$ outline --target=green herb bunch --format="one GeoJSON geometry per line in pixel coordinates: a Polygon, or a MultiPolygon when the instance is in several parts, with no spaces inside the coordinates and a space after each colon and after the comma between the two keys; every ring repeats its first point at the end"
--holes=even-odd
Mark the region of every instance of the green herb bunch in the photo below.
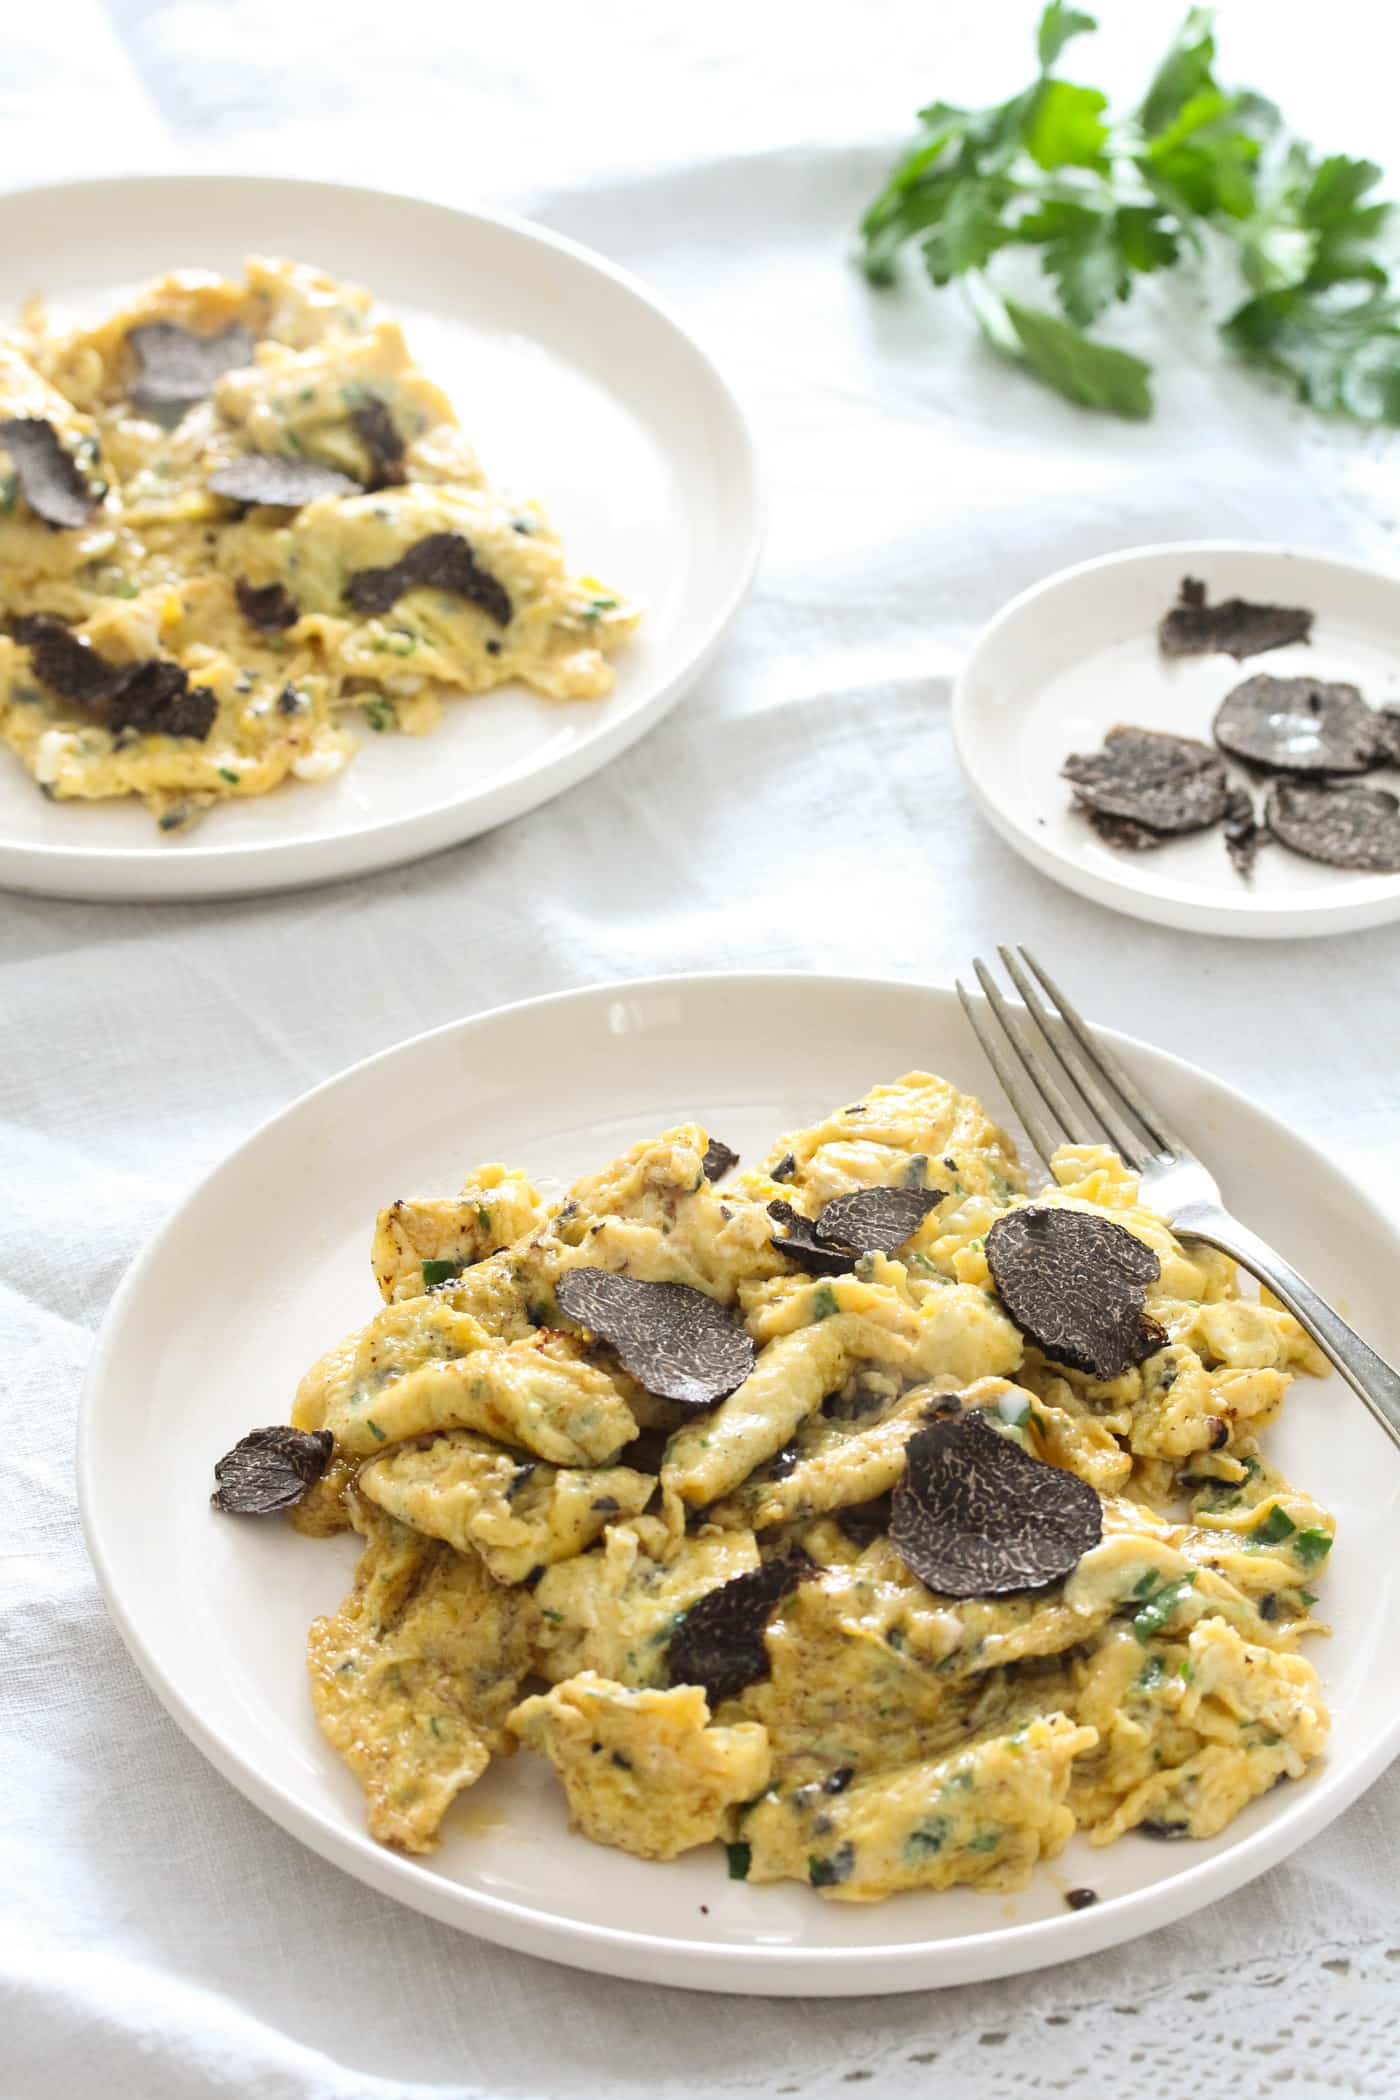
{"type": "Polygon", "coordinates": [[[914,242],[936,287],[960,279],[988,341],[1074,402],[1134,418],[1152,414],[1151,368],[1143,359],[1095,339],[1088,330],[1142,278],[1224,250],[1248,294],[1220,326],[1237,354],[1286,378],[1310,407],[1371,423],[1400,424],[1400,300],[1391,289],[1393,205],[1371,198],[1382,172],[1373,162],[1338,154],[1322,156],[1287,130],[1276,106],[1252,90],[1226,91],[1216,78],[1212,14],[1195,7],[1132,114],[1114,118],[1103,92],[1060,78],[1055,70],[1068,44],[1098,27],[1093,16],[1052,0],[1038,21],[1036,78],[1020,95],[983,110],[935,102],[918,112],[923,131],[861,221],[864,271],[872,285],[891,285],[901,249],[914,242]],[[1001,251],[1037,248],[1060,312],[1026,304],[996,289],[991,272],[1001,251]]]}

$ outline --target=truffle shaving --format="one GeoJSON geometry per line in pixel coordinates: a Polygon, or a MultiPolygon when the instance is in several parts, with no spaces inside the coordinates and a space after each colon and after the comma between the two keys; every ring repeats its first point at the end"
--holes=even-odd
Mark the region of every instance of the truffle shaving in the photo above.
{"type": "Polygon", "coordinates": [[[1224,816],[1230,784],[1220,756],[1200,741],[1121,725],[1110,729],[1099,752],[1071,755],[1061,771],[1073,785],[1075,802],[1083,810],[1168,834],[1179,834],[1209,828],[1224,816]]]}
{"type": "Polygon", "coordinates": [[[51,527],[72,529],[87,524],[99,499],[50,423],[44,418],[11,418],[0,421],[0,440],[8,450],[24,496],[31,509],[51,527]]]}
{"type": "Polygon", "coordinates": [[[740,1154],[719,1139],[710,1138],[702,1162],[702,1170],[707,1181],[714,1183],[722,1179],[738,1165],[740,1154]]]}
{"type": "Polygon", "coordinates": [[[1384,758],[1384,738],[1377,719],[1355,685],[1257,674],[1231,690],[1215,716],[1213,731],[1217,743],[1234,757],[1265,771],[1317,776],[1363,773],[1384,758]]]}
{"type": "Polygon", "coordinates": [[[186,407],[207,397],[224,373],[251,363],[255,340],[247,329],[236,323],[214,335],[198,335],[169,320],[141,324],[128,332],[126,340],[134,352],[138,370],[130,390],[132,400],[143,406],[161,408],[186,407]]]}
{"type": "Polygon", "coordinates": [[[990,1427],[979,1410],[936,1421],[915,1434],[906,1445],[906,1470],[892,1497],[890,1541],[911,1571],[934,1592],[953,1597],[988,1597],[1044,1588],[1065,1578],[1102,1537],[1102,1505],[1094,1488],[1075,1474],[1035,1458],[1010,1436],[990,1427]]]}
{"type": "Polygon", "coordinates": [[[372,490],[403,484],[407,478],[404,441],[387,406],[380,397],[371,395],[354,408],[351,419],[354,428],[370,457],[372,470],[369,486],[372,490]]]}
{"type": "Polygon", "coordinates": [[[395,564],[359,570],[350,576],[344,596],[355,610],[372,615],[387,612],[407,590],[428,585],[456,595],[474,604],[500,625],[508,625],[512,615],[511,600],[502,584],[479,566],[467,540],[457,533],[437,532],[418,540],[395,564]]]}
{"type": "Polygon", "coordinates": [[[34,673],[43,686],[65,700],[95,708],[111,700],[131,674],[132,665],[112,663],[54,615],[40,613],[20,617],[13,622],[14,637],[28,648],[34,673]]]}
{"type": "Polygon", "coordinates": [[[875,1185],[847,1193],[828,1201],[816,1219],[816,1232],[820,1239],[850,1245],[862,1253],[892,1254],[913,1236],[930,1212],[943,1200],[943,1190],[875,1185]]]}
{"type": "Polygon", "coordinates": [[[1107,1383],[1166,1344],[1165,1331],[1143,1311],[1146,1286],[1161,1276],[1157,1254],[1123,1226],[1102,1216],[1048,1204],[1029,1204],[998,1217],[986,1236],[985,1252],[994,1285],[1014,1325],[1049,1358],[1107,1383]]]}
{"type": "Polygon", "coordinates": [[[1360,786],[1332,787],[1315,783],[1279,781],[1269,793],[1265,815],[1269,832],[1287,848],[1308,858],[1339,868],[1376,873],[1400,872],[1400,800],[1389,790],[1360,786]]]}
{"type": "Polygon", "coordinates": [[[1308,643],[1315,615],[1307,609],[1252,602],[1235,596],[1209,605],[1205,583],[1187,576],[1181,580],[1178,600],[1158,624],[1159,649],[1168,657],[1224,652],[1238,660],[1295,643],[1308,643]]]}
{"type": "Polygon", "coordinates": [[[187,671],[173,660],[154,658],[135,666],[109,703],[107,721],[114,734],[129,730],[201,741],[206,739],[218,713],[218,699],[210,688],[191,685],[187,671]]]}
{"type": "Polygon", "coordinates": [[[361,485],[337,470],[306,460],[285,459],[274,455],[253,453],[242,456],[210,474],[207,486],[214,493],[236,502],[294,509],[327,497],[361,493],[361,485]]]}
{"type": "Polygon", "coordinates": [[[826,1275],[846,1274],[863,1255],[877,1253],[891,1255],[914,1235],[926,1216],[943,1200],[944,1191],[890,1186],[878,1186],[849,1192],[829,1201],[815,1219],[809,1219],[783,1198],[768,1203],[769,1216],[784,1229],[773,1241],[775,1248],[812,1273],[826,1275]]]}
{"type": "Polygon", "coordinates": [[[210,1499],[213,1507],[228,1514],[261,1516],[274,1513],[297,1504],[325,1471],[335,1442],[331,1431],[306,1432],[288,1426],[276,1425],[251,1431],[215,1464],[214,1473],[217,1486],[210,1499]]]}
{"type": "Polygon", "coordinates": [[[236,599],[241,612],[250,625],[262,631],[275,632],[284,630],[295,624],[300,615],[297,604],[280,580],[257,587],[240,575],[234,585],[236,599]]]}
{"type": "Polygon", "coordinates": [[[768,1561],[707,1592],[683,1614],[667,1649],[671,1684],[702,1685],[712,1708],[770,1674],[770,1661],[763,1636],[775,1606],[796,1587],[813,1566],[804,1554],[796,1552],[768,1561]]]}
{"type": "Polygon", "coordinates": [[[1252,798],[1244,789],[1231,787],[1223,825],[1227,853],[1235,871],[1245,882],[1251,879],[1259,846],[1263,837],[1252,798]]]}
{"type": "Polygon", "coordinates": [[[36,613],[14,621],[14,634],[28,649],[38,681],[66,701],[105,711],[106,725],[115,734],[130,731],[204,740],[218,713],[217,696],[207,687],[191,686],[187,671],[173,659],[155,658],[121,665],[106,658],[54,616],[36,613]]]}
{"type": "Polygon", "coordinates": [[[755,1351],[752,1339],[727,1309],[707,1294],[684,1284],[641,1280],[588,1266],[567,1269],[556,1284],[555,1299],[566,1316],[614,1347],[625,1369],[652,1394],[694,1408],[710,1407],[736,1389],[754,1371],[755,1351]]]}

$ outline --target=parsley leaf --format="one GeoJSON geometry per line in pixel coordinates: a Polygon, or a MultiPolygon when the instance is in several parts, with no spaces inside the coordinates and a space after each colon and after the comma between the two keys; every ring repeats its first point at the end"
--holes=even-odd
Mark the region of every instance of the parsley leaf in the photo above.
{"type": "Polygon", "coordinates": [[[1305,284],[1263,293],[1241,306],[1224,324],[1223,334],[1238,353],[1289,380],[1301,400],[1320,411],[1344,414],[1361,421],[1400,425],[1400,300],[1378,289],[1358,296],[1325,289],[1315,290],[1305,284]]]}
{"type": "Polygon", "coordinates": [[[1093,32],[1099,26],[1096,18],[1085,12],[1062,4],[1062,0],[1050,0],[1040,19],[1037,32],[1037,55],[1042,73],[1049,73],[1069,42],[1081,35],[1093,32]]]}
{"type": "Polygon", "coordinates": [[[1095,90],[1048,78],[1036,98],[1022,135],[1025,148],[1037,165],[1046,171],[1066,166],[1106,167],[1104,149],[1109,133],[1100,116],[1107,107],[1107,97],[1095,90]]]}
{"type": "Polygon", "coordinates": [[[1137,420],[1151,415],[1150,366],[1130,353],[1099,343],[1051,313],[1007,299],[1005,311],[1028,367],[1039,377],[1075,403],[1137,420]]]}
{"type": "Polygon", "coordinates": [[[1149,368],[1142,359],[1085,333],[1150,273],[1172,269],[1189,256],[1225,257],[1249,294],[1221,326],[1225,342],[1245,360],[1283,376],[1309,406],[1366,421],[1400,423],[1400,299],[1390,293],[1392,204],[1374,197],[1382,175],[1374,162],[1344,154],[1319,155],[1285,130],[1277,107],[1254,91],[1228,89],[1217,77],[1212,13],[1193,6],[1134,112],[1114,121],[1104,94],[1054,73],[1066,47],[1098,26],[1092,16],[1059,0],[1049,0],[1035,36],[1038,73],[1022,92],[980,110],[936,99],[918,112],[922,131],[862,220],[864,270],[877,287],[895,283],[899,254],[914,244],[935,287],[961,281],[988,340],[1078,405],[1130,416],[1151,414],[1149,368]],[[1025,305],[992,284],[1015,250],[1037,249],[1059,311],[1025,305]]]}
{"type": "Polygon", "coordinates": [[[1180,246],[1166,214],[1157,205],[1121,206],[1106,210],[1054,198],[1020,221],[1016,238],[1042,245],[1042,268],[1053,278],[1066,316],[1080,327],[1088,327],[1111,302],[1129,297],[1135,274],[1167,266],[1176,261],[1180,246]]]}
{"type": "Polygon", "coordinates": [[[1001,219],[1010,185],[998,177],[977,177],[960,182],[950,193],[940,221],[922,245],[926,266],[935,285],[943,286],[954,277],[979,268],[1013,236],[1001,219]]]}
{"type": "Polygon", "coordinates": [[[1162,133],[1172,125],[1189,102],[1214,86],[1215,49],[1212,12],[1207,8],[1193,6],[1153,78],[1138,112],[1143,131],[1150,136],[1162,133]]]}

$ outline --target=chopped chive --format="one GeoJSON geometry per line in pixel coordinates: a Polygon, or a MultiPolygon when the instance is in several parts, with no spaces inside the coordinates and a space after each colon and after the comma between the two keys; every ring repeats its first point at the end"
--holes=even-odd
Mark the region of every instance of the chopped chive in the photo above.
{"type": "Polygon", "coordinates": [[[1160,1586],[1134,1616],[1133,1624],[1137,1640],[1145,1646],[1164,1630],[1176,1608],[1196,1580],[1196,1571],[1192,1570],[1174,1581],[1160,1586]]]}
{"type": "Polygon", "coordinates": [[[1298,1528],[1280,1505],[1275,1503],[1264,1520],[1255,1528],[1254,1537],[1259,1540],[1271,1543],[1281,1541],[1294,1533],[1298,1528]]]}
{"type": "Polygon", "coordinates": [[[463,1263],[445,1259],[427,1259],[422,1262],[422,1272],[425,1289],[440,1285],[462,1274],[463,1263]]]}
{"type": "Polygon", "coordinates": [[[727,1857],[729,1878],[741,1881],[746,1880],[750,1871],[752,1847],[746,1842],[736,1841],[727,1844],[725,1848],[727,1857]]]}
{"type": "Polygon", "coordinates": [[[1332,1547],[1332,1535],[1319,1528],[1308,1528],[1296,1532],[1291,1549],[1304,1566],[1310,1568],[1325,1559],[1332,1547]]]}
{"type": "Polygon", "coordinates": [[[385,1434],[373,1418],[366,1417],[366,1423],[376,1440],[381,1442],[386,1440],[385,1434]]]}

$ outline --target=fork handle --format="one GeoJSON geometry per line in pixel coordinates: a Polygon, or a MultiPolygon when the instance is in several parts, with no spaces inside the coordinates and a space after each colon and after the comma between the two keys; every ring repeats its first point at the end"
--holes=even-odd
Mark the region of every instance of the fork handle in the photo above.
{"type": "Polygon", "coordinates": [[[1363,1340],[1323,1297],[1286,1261],[1258,1235],[1221,1208],[1191,1204],[1173,1215],[1173,1229],[1183,1237],[1199,1239],[1233,1257],[1272,1293],[1302,1325],[1393,1440],[1400,1447],[1400,1374],[1363,1340]]]}

